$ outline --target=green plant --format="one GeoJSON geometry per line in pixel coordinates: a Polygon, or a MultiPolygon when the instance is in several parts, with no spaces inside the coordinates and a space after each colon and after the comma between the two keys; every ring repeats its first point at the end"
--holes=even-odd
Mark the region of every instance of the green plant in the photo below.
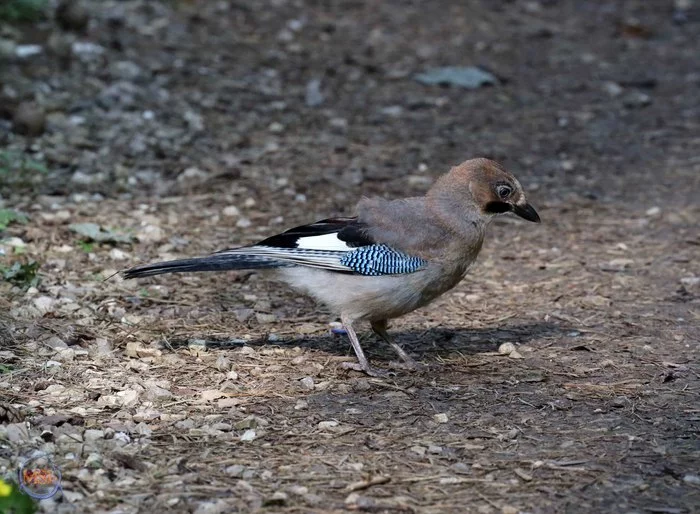
{"type": "Polygon", "coordinates": [[[3,0],[0,4],[0,21],[17,22],[30,22],[40,20],[44,15],[45,9],[49,0],[3,0]]]}
{"type": "Polygon", "coordinates": [[[40,282],[40,277],[37,276],[37,272],[39,268],[39,263],[33,260],[24,264],[16,262],[9,267],[0,266],[0,275],[5,280],[16,286],[26,289],[30,287],[35,286],[40,282]]]}
{"type": "Polygon", "coordinates": [[[5,186],[26,187],[30,186],[42,176],[48,174],[49,170],[45,165],[20,152],[4,150],[0,152],[0,186],[5,186]]]}
{"type": "Polygon", "coordinates": [[[23,514],[32,514],[36,512],[36,502],[26,494],[15,484],[4,480],[0,478],[0,512],[4,513],[23,514]]]}
{"type": "Polygon", "coordinates": [[[83,251],[86,253],[93,253],[95,244],[93,242],[79,241],[78,240],[77,244],[81,249],[83,251]]]}
{"type": "Polygon", "coordinates": [[[6,174],[15,171],[32,171],[44,174],[48,173],[48,168],[40,162],[33,159],[19,152],[15,151],[4,150],[0,152],[0,174],[6,174]]]}
{"type": "Polygon", "coordinates": [[[28,221],[27,216],[19,212],[15,211],[11,209],[0,209],[0,232],[6,229],[8,225],[14,222],[25,223],[28,221]]]}

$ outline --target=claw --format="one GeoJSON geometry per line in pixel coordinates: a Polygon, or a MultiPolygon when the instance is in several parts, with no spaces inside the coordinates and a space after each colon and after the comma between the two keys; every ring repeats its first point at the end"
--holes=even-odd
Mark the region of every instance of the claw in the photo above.
{"type": "Polygon", "coordinates": [[[370,376],[380,378],[388,378],[397,374],[391,371],[384,370],[376,368],[370,365],[364,367],[358,362],[341,362],[341,368],[351,370],[362,372],[370,376]]]}

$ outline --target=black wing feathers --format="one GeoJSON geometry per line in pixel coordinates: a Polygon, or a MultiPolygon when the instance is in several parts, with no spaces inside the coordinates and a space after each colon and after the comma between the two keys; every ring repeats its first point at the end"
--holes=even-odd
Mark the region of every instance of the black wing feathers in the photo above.
{"type": "Polygon", "coordinates": [[[195,272],[208,271],[220,271],[277,268],[285,265],[270,258],[243,255],[233,259],[226,256],[211,255],[206,257],[177,260],[137,266],[122,272],[124,278],[128,279],[152,276],[169,273],[195,272]]]}
{"type": "Polygon", "coordinates": [[[255,246],[266,246],[282,248],[297,248],[299,239],[305,237],[318,236],[333,233],[337,233],[339,239],[345,242],[352,247],[359,247],[374,244],[375,242],[365,234],[364,229],[365,225],[358,221],[356,217],[339,217],[321,220],[312,224],[304,225],[292,228],[282,233],[263,240],[255,244],[255,246]]]}
{"type": "Polygon", "coordinates": [[[347,243],[348,246],[353,247],[371,246],[377,242],[366,233],[366,224],[359,222],[355,218],[353,223],[347,225],[338,232],[338,239],[347,243]]]}
{"type": "Polygon", "coordinates": [[[344,251],[316,250],[305,248],[299,248],[299,242],[302,238],[336,234],[338,239],[351,248],[369,247],[378,244],[366,234],[366,224],[358,221],[356,217],[339,217],[325,219],[309,225],[298,226],[249,246],[239,248],[223,250],[206,257],[178,260],[139,266],[123,272],[125,278],[147,277],[167,273],[273,268],[294,265],[302,265],[322,268],[342,273],[356,273],[355,269],[342,263],[338,254],[343,255],[344,251]]]}

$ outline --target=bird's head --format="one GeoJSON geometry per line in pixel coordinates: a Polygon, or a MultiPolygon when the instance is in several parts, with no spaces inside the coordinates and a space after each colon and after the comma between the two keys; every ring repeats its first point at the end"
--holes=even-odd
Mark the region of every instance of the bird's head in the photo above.
{"type": "Polygon", "coordinates": [[[440,178],[433,189],[436,195],[443,198],[451,197],[452,201],[459,199],[465,204],[476,208],[482,216],[490,217],[499,214],[511,212],[526,220],[539,223],[540,219],[534,208],[528,203],[520,183],[513,175],[496,162],[485,158],[478,158],[466,161],[455,167],[447,174],[440,178]]]}

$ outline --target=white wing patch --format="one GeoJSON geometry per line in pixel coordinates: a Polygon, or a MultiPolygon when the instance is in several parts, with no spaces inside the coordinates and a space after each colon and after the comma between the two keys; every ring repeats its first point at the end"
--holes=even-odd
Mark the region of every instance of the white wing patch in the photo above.
{"type": "Polygon", "coordinates": [[[347,243],[337,238],[337,233],[331,233],[315,236],[300,237],[297,241],[297,248],[302,249],[333,251],[348,251],[356,249],[347,245],[347,243]]]}

